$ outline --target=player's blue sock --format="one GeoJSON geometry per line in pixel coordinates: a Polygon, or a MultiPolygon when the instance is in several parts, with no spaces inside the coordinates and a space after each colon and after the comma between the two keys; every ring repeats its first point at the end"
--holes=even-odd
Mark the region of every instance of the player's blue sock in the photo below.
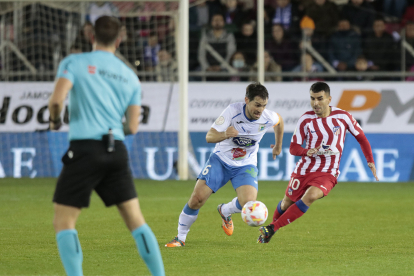
{"type": "Polygon", "coordinates": [[[198,215],[199,211],[199,209],[193,209],[188,206],[188,203],[184,206],[183,211],[185,214],[194,216],[198,215]]]}
{"type": "Polygon", "coordinates": [[[145,224],[132,231],[132,235],[134,238],[140,255],[146,264],[152,275],[157,276],[164,276],[165,274],[163,262],[157,240],[150,227],[146,224],[145,224]]]}
{"type": "Polygon", "coordinates": [[[83,255],[79,240],[77,231],[74,229],[66,229],[68,230],[63,230],[57,233],[56,237],[58,248],[63,265],[68,276],[83,276],[82,267],[83,255]]]}
{"type": "Polygon", "coordinates": [[[242,210],[242,206],[240,204],[238,200],[238,197],[235,203],[236,207],[240,210],[242,210]]]}
{"type": "Polygon", "coordinates": [[[282,201],[280,201],[277,206],[277,209],[281,216],[284,212],[286,212],[281,209],[281,205],[282,201]]]}
{"type": "Polygon", "coordinates": [[[302,212],[304,213],[309,209],[309,205],[308,207],[305,203],[304,204],[302,200],[300,200],[295,203],[302,212]]]}

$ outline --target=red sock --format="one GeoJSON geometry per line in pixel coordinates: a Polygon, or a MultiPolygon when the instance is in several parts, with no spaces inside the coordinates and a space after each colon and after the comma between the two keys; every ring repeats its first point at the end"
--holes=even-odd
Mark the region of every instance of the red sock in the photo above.
{"type": "Polygon", "coordinates": [[[285,211],[284,212],[281,208],[281,202],[283,201],[280,201],[275,211],[273,217],[273,221],[271,222],[275,222],[285,211]]]}
{"type": "Polygon", "coordinates": [[[270,224],[274,226],[274,231],[277,231],[278,229],[291,223],[304,214],[304,212],[300,210],[300,208],[296,205],[298,204],[292,204],[284,213],[284,214],[280,216],[280,218],[270,224]]]}

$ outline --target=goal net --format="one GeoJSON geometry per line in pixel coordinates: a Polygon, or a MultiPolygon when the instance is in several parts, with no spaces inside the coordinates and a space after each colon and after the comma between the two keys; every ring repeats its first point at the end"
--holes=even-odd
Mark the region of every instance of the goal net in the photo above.
{"type": "Polygon", "coordinates": [[[122,24],[122,43],[115,54],[119,58],[137,74],[142,83],[143,90],[142,115],[139,133],[133,137],[128,137],[125,142],[130,152],[132,170],[135,177],[159,179],[177,178],[176,165],[178,157],[178,138],[179,118],[170,114],[172,110],[178,110],[177,55],[178,1],[147,2],[139,1],[84,1],[80,2],[62,1],[10,1],[0,3],[0,177],[52,177],[57,176],[61,168],[60,158],[68,147],[67,132],[68,115],[62,130],[58,133],[46,131],[48,127],[48,117],[47,102],[53,90],[53,83],[59,63],[66,56],[73,53],[88,52],[92,50],[91,37],[94,23],[101,15],[111,15],[119,18],[122,24]]]}
{"type": "Polygon", "coordinates": [[[91,2],[29,1],[0,2],[1,64],[1,80],[6,81],[53,81],[60,60],[71,53],[87,52],[92,50],[91,37],[93,25],[98,17],[104,15],[110,15],[118,17],[122,23],[122,42],[116,54],[121,59],[140,76],[141,81],[172,81],[177,79],[175,28],[178,20],[178,2],[136,2],[132,1],[114,2],[95,1],[91,2]]]}

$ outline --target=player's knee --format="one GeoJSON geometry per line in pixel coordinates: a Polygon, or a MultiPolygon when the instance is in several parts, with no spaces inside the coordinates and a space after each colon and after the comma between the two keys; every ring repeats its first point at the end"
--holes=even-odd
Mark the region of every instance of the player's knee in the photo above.
{"type": "Polygon", "coordinates": [[[188,206],[192,209],[200,209],[203,205],[205,201],[204,197],[198,194],[193,194],[190,199],[188,203],[188,206]]]}
{"type": "Polygon", "coordinates": [[[313,190],[315,191],[308,192],[306,193],[302,199],[302,200],[305,204],[309,206],[311,204],[320,198],[323,197],[323,193],[321,191],[313,190]]]}

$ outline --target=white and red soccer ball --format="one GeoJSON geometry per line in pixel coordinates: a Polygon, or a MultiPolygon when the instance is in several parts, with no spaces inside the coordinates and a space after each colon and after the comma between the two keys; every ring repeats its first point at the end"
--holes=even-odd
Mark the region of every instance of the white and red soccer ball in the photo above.
{"type": "Polygon", "coordinates": [[[241,213],[242,219],[244,222],[250,226],[255,226],[255,227],[263,225],[266,221],[268,216],[268,210],[264,203],[263,203],[259,201],[249,201],[244,205],[241,213]]]}

